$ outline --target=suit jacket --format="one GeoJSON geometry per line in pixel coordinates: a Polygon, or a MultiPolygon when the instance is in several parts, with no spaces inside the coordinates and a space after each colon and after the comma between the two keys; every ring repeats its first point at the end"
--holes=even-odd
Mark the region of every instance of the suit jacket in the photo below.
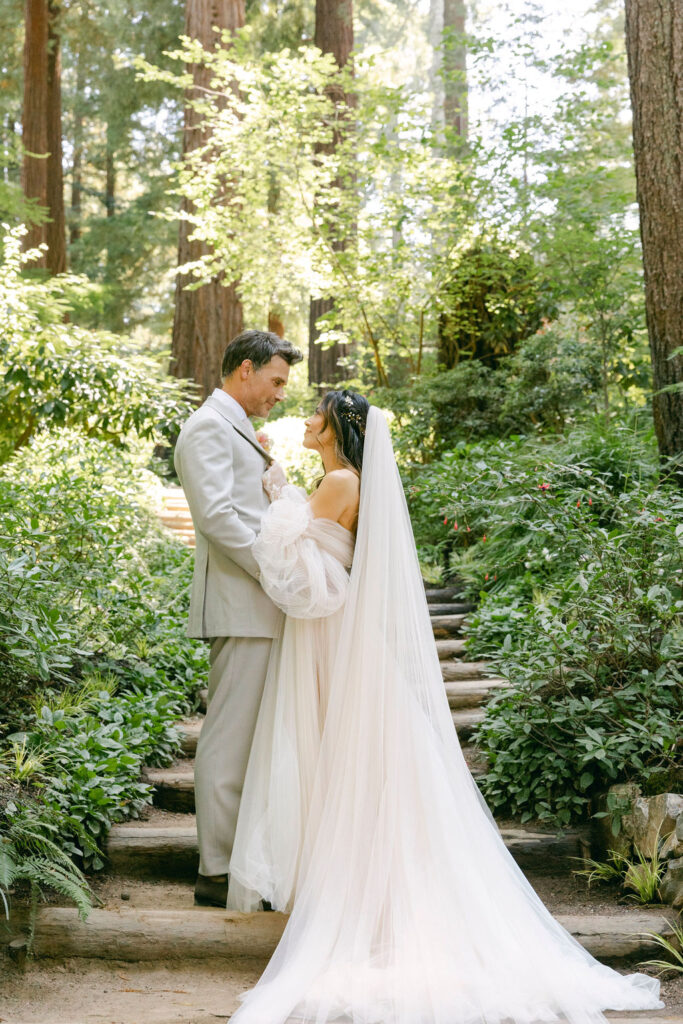
{"type": "Polygon", "coordinates": [[[194,412],[182,427],[175,450],[175,467],[189,503],[196,535],[195,560],[187,635],[202,638],[234,636],[277,637],[280,633],[284,616],[263,591],[259,583],[259,569],[251,550],[260,528],[261,518],[270,503],[260,480],[271,459],[257,442],[250,422],[239,418],[218,389],[194,412]]]}

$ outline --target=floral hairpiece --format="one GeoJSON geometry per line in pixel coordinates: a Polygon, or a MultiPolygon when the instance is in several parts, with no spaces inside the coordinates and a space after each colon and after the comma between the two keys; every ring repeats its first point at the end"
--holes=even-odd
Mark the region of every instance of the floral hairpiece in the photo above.
{"type": "Polygon", "coordinates": [[[340,414],[348,421],[356,427],[361,436],[365,436],[365,425],[359,413],[354,406],[353,400],[349,395],[343,397],[343,402],[340,408],[340,414]]]}

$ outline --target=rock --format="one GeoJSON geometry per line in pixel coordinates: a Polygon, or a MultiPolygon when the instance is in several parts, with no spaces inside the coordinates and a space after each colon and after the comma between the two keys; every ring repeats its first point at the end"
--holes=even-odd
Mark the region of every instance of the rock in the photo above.
{"type": "Polygon", "coordinates": [[[675,909],[683,908],[683,857],[669,861],[664,876],[660,885],[660,896],[663,902],[672,905],[675,909]]]}
{"type": "MultiPolygon", "coordinates": [[[[676,832],[674,832],[665,841],[660,851],[660,858],[666,860],[666,859],[679,858],[683,857],[683,841],[677,838],[676,832]]],[[[683,815],[680,815],[677,821],[683,823],[683,815]]]]}
{"type": "Polygon", "coordinates": [[[629,857],[632,851],[634,828],[633,808],[640,797],[640,788],[634,783],[619,783],[610,787],[606,794],[602,795],[598,801],[598,812],[607,812],[605,816],[591,819],[591,856],[597,859],[604,859],[611,850],[624,857],[629,857]],[[616,836],[613,829],[613,823],[620,820],[621,824],[616,836]],[[611,803],[617,802],[617,807],[613,810],[608,810],[608,798],[611,803]],[[629,803],[631,810],[622,809],[629,803]]]}
{"type": "Polygon", "coordinates": [[[676,825],[675,834],[677,840],[683,842],[683,814],[677,818],[676,825]]]}
{"type": "Polygon", "coordinates": [[[664,793],[648,798],[640,797],[636,800],[633,817],[634,822],[633,837],[634,847],[645,857],[652,858],[656,856],[659,841],[666,838],[675,831],[677,820],[683,812],[683,795],[672,793],[664,793]]]}

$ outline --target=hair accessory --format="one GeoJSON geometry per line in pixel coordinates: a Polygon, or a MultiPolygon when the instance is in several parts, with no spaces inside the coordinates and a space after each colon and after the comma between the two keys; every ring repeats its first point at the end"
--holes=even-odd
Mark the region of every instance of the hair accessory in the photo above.
{"type": "Polygon", "coordinates": [[[355,409],[353,399],[347,394],[343,399],[339,411],[340,415],[349,422],[353,424],[361,435],[365,436],[365,425],[358,411],[355,409]]]}

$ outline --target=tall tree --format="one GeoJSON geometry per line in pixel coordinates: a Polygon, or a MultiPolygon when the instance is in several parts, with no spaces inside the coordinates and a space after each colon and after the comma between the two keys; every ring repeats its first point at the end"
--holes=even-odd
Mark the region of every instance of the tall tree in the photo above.
{"type": "Polygon", "coordinates": [[[24,152],[22,174],[24,196],[36,202],[42,215],[29,228],[25,243],[29,248],[47,242],[49,249],[36,265],[45,267],[54,274],[66,270],[66,250],[62,163],[61,94],[61,73],[60,44],[58,23],[60,8],[58,0],[26,0],[25,11],[24,78],[24,95],[22,133],[24,152]]]}
{"type": "Polygon", "coordinates": [[[47,256],[48,268],[53,274],[64,273],[67,267],[62,142],[61,56],[61,43],[59,29],[59,22],[61,15],[61,0],[48,0],[47,104],[46,123],[48,156],[47,161],[47,203],[50,216],[46,226],[46,239],[49,247],[47,256]]]}
{"type": "MultiPolygon", "coordinates": [[[[187,290],[184,286],[189,282],[180,274],[177,278],[171,361],[171,371],[175,376],[193,378],[204,397],[219,383],[222,352],[227,342],[242,330],[243,314],[235,283],[226,283],[219,275],[197,289],[187,290]]],[[[187,0],[186,9],[185,35],[200,42],[209,51],[216,46],[216,29],[234,32],[245,25],[245,0],[187,0]]],[[[183,155],[206,143],[207,139],[200,125],[201,118],[192,104],[210,84],[211,71],[202,65],[192,65],[193,86],[187,95],[183,140],[183,155]]],[[[192,228],[187,220],[181,219],[179,233],[178,262],[182,265],[197,260],[206,250],[206,243],[191,240],[192,228]]],[[[185,200],[182,207],[188,208],[185,200]]]]}
{"type": "MultiPolygon", "coordinates": [[[[653,409],[655,429],[661,456],[665,459],[683,454],[683,249],[681,242],[683,235],[683,79],[679,71],[683,65],[683,8],[678,3],[647,0],[626,0],[626,37],[633,118],[633,140],[644,267],[646,311],[654,387],[653,409]]],[[[678,467],[677,478],[683,487],[683,467],[678,467]]]]}
{"type": "MultiPolygon", "coordinates": [[[[48,105],[48,8],[46,0],[26,0],[25,9],[24,78],[24,97],[22,121],[22,139],[24,151],[22,170],[22,188],[27,199],[34,200],[40,209],[38,213],[40,220],[31,224],[25,239],[26,248],[32,248],[46,242],[46,225],[41,215],[47,206],[47,128],[46,113],[48,105]]],[[[47,267],[47,260],[44,253],[34,265],[47,267]]]]}
{"type": "MultiPolygon", "coordinates": [[[[322,51],[333,55],[337,64],[342,69],[349,61],[353,45],[353,0],[316,0],[314,44],[322,51]]],[[[337,342],[326,349],[316,342],[321,333],[316,324],[319,318],[331,312],[334,307],[334,298],[325,296],[311,299],[309,311],[309,384],[333,383],[343,378],[343,372],[338,360],[346,354],[346,346],[337,342]]],[[[332,238],[332,248],[336,251],[342,251],[345,245],[344,237],[332,238]]],[[[335,98],[340,105],[348,106],[352,98],[341,95],[335,98]]],[[[334,138],[326,149],[333,152],[336,142],[334,138]]]]}
{"type": "Polygon", "coordinates": [[[466,7],[465,0],[443,0],[443,36],[444,114],[445,124],[459,140],[465,141],[467,137],[467,97],[466,50],[464,39],[466,24],[466,7]]]}

